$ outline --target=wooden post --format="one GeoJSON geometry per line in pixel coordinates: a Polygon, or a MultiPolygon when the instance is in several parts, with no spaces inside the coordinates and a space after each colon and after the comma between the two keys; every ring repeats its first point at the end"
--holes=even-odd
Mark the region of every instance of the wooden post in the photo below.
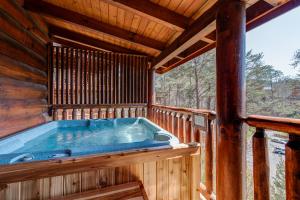
{"type": "Polygon", "coordinates": [[[149,69],[148,72],[148,113],[147,111],[148,115],[148,119],[152,119],[153,117],[152,109],[151,108],[154,103],[155,105],[155,93],[154,84],[154,80],[155,76],[154,78],[155,69],[149,69]]]}
{"type": "Polygon", "coordinates": [[[184,137],[185,139],[184,134],[184,115],[180,113],[178,115],[178,136],[181,143],[184,143],[184,137]]]}
{"type": "Polygon", "coordinates": [[[206,192],[210,195],[212,194],[213,190],[213,155],[212,133],[212,122],[209,118],[208,120],[207,125],[207,132],[205,140],[205,173],[206,183],[205,181],[206,188],[206,192]]]}
{"type": "Polygon", "coordinates": [[[287,144],[286,145],[286,156],[285,160],[286,178],[286,199],[293,200],[300,199],[300,148],[300,136],[293,135],[289,135],[289,140],[287,144]]]}
{"type": "Polygon", "coordinates": [[[269,187],[269,166],[268,151],[268,147],[267,138],[265,137],[265,133],[264,129],[261,129],[257,128],[255,133],[253,136],[253,168],[254,190],[254,199],[257,200],[267,200],[270,198],[269,187]]]}
{"type": "Polygon", "coordinates": [[[240,0],[219,0],[219,8],[216,21],[217,39],[216,51],[217,75],[217,102],[216,106],[217,114],[217,184],[217,198],[224,200],[240,200],[245,199],[245,168],[246,163],[245,156],[245,141],[243,123],[241,119],[245,113],[245,27],[245,2],[240,0]]]}
{"type": "Polygon", "coordinates": [[[168,122],[169,120],[168,127],[168,131],[172,133],[173,131],[173,114],[170,110],[168,117],[168,122]]]}
{"type": "Polygon", "coordinates": [[[190,143],[191,142],[192,126],[191,117],[192,116],[188,115],[185,120],[186,120],[185,123],[185,141],[183,142],[187,143],[190,143]]]}

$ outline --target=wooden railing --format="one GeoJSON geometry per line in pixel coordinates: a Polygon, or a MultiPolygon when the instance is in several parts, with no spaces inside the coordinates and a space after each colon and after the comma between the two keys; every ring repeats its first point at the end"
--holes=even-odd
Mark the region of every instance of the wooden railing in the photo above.
{"type": "Polygon", "coordinates": [[[111,118],[137,117],[146,117],[147,115],[147,105],[145,104],[121,104],[117,105],[53,105],[53,119],[56,120],[66,120],[87,119],[111,118]]]}
{"type": "Polygon", "coordinates": [[[270,199],[269,182],[269,161],[267,136],[265,130],[270,130],[288,133],[290,138],[285,146],[285,168],[286,190],[286,199],[300,199],[300,120],[298,119],[282,118],[252,115],[247,117],[245,121],[248,125],[256,128],[256,131],[253,136],[253,167],[254,189],[254,200],[266,200],[270,199]]]}
{"type": "MultiPolygon", "coordinates": [[[[298,119],[282,118],[250,115],[243,121],[250,126],[256,128],[256,131],[253,136],[253,168],[254,190],[254,200],[265,200],[270,199],[269,166],[268,144],[265,130],[270,130],[288,133],[289,135],[289,139],[285,147],[285,155],[286,199],[300,199],[300,120],[298,119]]],[[[205,184],[201,183],[199,190],[206,199],[214,199],[215,195],[213,192],[213,150],[214,146],[212,137],[215,136],[215,120],[216,116],[214,112],[205,110],[181,108],[157,105],[153,105],[149,111],[151,114],[151,120],[153,121],[178,137],[182,143],[198,142],[202,145],[205,145],[205,184]],[[207,124],[207,129],[200,128],[195,125],[194,116],[199,114],[204,117],[207,124]],[[200,134],[205,134],[204,141],[200,134]]]]}
{"type": "Polygon", "coordinates": [[[150,119],[157,124],[175,135],[182,143],[186,143],[197,142],[205,145],[205,156],[204,160],[205,166],[205,184],[201,182],[199,186],[199,190],[202,195],[207,199],[215,199],[215,195],[213,191],[213,134],[215,134],[215,126],[214,121],[215,117],[215,113],[211,111],[207,110],[193,109],[172,107],[168,106],[156,105],[152,105],[149,111],[151,114],[150,119]],[[196,125],[193,117],[196,115],[200,115],[203,119],[204,124],[200,126],[196,125]],[[205,135],[205,137],[201,137],[201,134],[205,135]]]}

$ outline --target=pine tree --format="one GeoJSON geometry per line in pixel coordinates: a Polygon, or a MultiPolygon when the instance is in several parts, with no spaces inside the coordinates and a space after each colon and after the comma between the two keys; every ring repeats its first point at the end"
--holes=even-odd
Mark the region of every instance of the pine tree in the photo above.
{"type": "Polygon", "coordinates": [[[295,53],[293,57],[293,63],[291,65],[295,67],[295,68],[299,66],[300,66],[300,49],[298,49],[295,53]]]}

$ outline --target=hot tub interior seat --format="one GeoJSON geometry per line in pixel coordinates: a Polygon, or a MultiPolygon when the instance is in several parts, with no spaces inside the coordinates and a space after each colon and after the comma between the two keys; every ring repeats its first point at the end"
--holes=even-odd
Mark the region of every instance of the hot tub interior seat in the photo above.
{"type": "Polygon", "coordinates": [[[121,118],[119,119],[79,120],[59,121],[54,121],[22,132],[10,137],[0,140],[0,164],[12,164],[40,160],[57,159],[74,156],[82,156],[92,154],[127,151],[144,148],[150,148],[178,144],[178,139],[166,131],[144,118],[121,118]]]}

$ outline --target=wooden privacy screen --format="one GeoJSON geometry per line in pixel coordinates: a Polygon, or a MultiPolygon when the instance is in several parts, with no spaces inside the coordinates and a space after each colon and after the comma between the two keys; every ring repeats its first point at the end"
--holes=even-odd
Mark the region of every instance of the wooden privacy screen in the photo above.
{"type": "Polygon", "coordinates": [[[86,105],[131,104],[147,103],[148,78],[147,73],[148,68],[147,66],[148,60],[146,56],[129,55],[107,52],[95,51],[62,47],[52,46],[50,50],[50,73],[49,103],[52,105],[75,105],[82,104],[86,105]]]}

